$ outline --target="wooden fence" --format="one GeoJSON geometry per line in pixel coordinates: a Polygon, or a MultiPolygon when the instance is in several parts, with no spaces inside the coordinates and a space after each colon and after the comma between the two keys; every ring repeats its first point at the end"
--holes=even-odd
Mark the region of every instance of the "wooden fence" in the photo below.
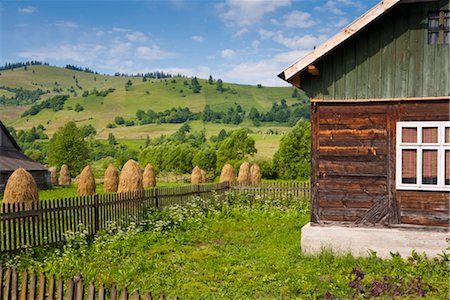
{"type": "Polygon", "coordinates": [[[84,230],[90,237],[99,231],[107,228],[113,224],[119,227],[125,227],[133,223],[139,223],[145,220],[147,212],[151,209],[157,209],[176,204],[184,204],[191,196],[204,196],[214,193],[222,193],[231,189],[237,193],[249,195],[258,195],[264,198],[274,199],[284,197],[291,197],[305,198],[309,197],[309,183],[289,182],[277,182],[273,183],[264,183],[259,186],[248,186],[230,185],[226,183],[195,185],[171,188],[156,188],[143,191],[128,193],[115,193],[81,197],[35,201],[30,203],[10,204],[2,204],[0,216],[0,252],[10,252],[30,247],[49,245],[65,241],[67,232],[84,230]]]}
{"type": "Polygon", "coordinates": [[[25,271],[20,273],[11,268],[5,268],[0,267],[0,299],[5,300],[81,300],[92,300],[96,299],[101,300],[138,300],[165,299],[163,295],[153,298],[151,293],[141,293],[137,291],[131,293],[125,288],[120,289],[114,286],[107,288],[102,285],[96,287],[93,283],[85,284],[81,275],[77,275],[69,279],[65,279],[61,277],[47,276],[44,274],[29,273],[25,271]]]}

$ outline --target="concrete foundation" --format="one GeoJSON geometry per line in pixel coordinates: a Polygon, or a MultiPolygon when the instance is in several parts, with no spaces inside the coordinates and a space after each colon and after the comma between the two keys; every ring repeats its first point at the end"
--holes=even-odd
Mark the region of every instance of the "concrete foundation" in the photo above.
{"type": "Polygon", "coordinates": [[[325,248],[331,249],[334,253],[343,254],[350,252],[355,256],[368,256],[370,250],[376,251],[378,257],[385,258],[391,258],[390,252],[399,252],[402,257],[407,257],[411,255],[412,249],[421,254],[425,252],[428,258],[434,257],[447,249],[450,245],[450,237],[449,232],[425,231],[409,229],[385,228],[371,228],[328,226],[313,226],[309,223],[302,228],[301,244],[302,252],[306,254],[315,254],[320,252],[325,248]]]}

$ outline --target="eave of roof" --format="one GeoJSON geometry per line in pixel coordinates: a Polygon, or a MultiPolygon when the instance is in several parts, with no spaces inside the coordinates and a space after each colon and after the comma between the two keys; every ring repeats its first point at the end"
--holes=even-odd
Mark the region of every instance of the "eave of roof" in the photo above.
{"type": "Polygon", "coordinates": [[[7,129],[5,125],[0,121],[0,130],[2,130],[11,142],[14,147],[19,151],[22,151],[20,147],[7,129]]]}
{"type": "Polygon", "coordinates": [[[307,55],[286,69],[277,76],[280,78],[291,83],[293,78],[296,74],[305,70],[310,65],[348,39],[396,5],[401,2],[411,2],[411,0],[383,0],[372,8],[341,31],[307,55]]]}

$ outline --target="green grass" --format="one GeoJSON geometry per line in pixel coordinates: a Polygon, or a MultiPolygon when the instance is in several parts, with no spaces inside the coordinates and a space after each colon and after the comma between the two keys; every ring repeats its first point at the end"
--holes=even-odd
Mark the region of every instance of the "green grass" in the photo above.
{"type": "Polygon", "coordinates": [[[447,281],[442,278],[448,278],[447,263],[443,260],[427,260],[419,256],[406,261],[396,256],[389,260],[382,260],[372,255],[367,258],[355,258],[350,255],[336,256],[327,251],[315,256],[301,255],[300,243],[301,227],[309,221],[309,211],[294,201],[287,205],[264,203],[250,206],[245,198],[231,200],[234,204],[204,211],[193,205],[186,210],[174,208],[166,212],[152,213],[147,230],[141,231],[134,229],[111,235],[102,235],[92,244],[86,244],[80,235],[61,251],[52,252],[48,250],[35,254],[30,253],[14,257],[14,264],[20,269],[26,268],[53,273],[61,273],[67,278],[81,272],[86,281],[94,281],[98,284],[125,286],[131,291],[151,292],[155,295],[164,294],[170,297],[179,296],[183,299],[213,298],[238,299],[294,299],[321,299],[327,291],[340,300],[352,298],[353,291],[348,284],[353,279],[352,268],[361,268],[366,274],[362,284],[366,286],[388,274],[396,284],[422,275],[424,285],[432,283],[433,291],[427,293],[428,299],[445,299],[449,291],[447,281]]]}

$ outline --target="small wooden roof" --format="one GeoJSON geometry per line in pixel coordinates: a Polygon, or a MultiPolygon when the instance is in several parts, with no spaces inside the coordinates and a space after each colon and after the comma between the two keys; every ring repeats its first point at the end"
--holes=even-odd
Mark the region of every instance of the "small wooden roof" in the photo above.
{"type": "Polygon", "coordinates": [[[6,128],[4,124],[0,120],[0,173],[11,172],[21,167],[29,171],[47,171],[48,169],[44,166],[25,155],[17,143],[6,128]]]}
{"type": "Polygon", "coordinates": [[[399,3],[418,2],[418,0],[383,0],[363,15],[357,19],[337,34],[323,44],[318,47],[313,51],[286,69],[277,76],[280,78],[298,87],[300,86],[300,77],[296,75],[305,70],[311,65],[310,69],[315,67],[311,66],[319,59],[355,34],[389,10],[399,3]]]}

